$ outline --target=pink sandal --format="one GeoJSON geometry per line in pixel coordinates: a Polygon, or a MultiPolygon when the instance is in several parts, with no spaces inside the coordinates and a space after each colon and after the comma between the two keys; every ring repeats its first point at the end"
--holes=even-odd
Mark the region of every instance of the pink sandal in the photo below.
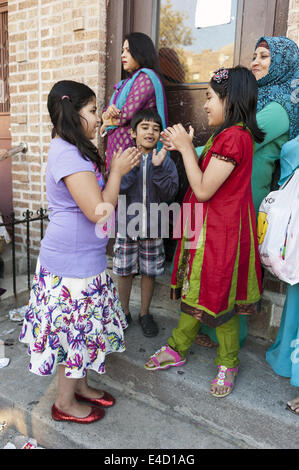
{"type": "Polygon", "coordinates": [[[234,372],[236,376],[240,367],[231,368],[227,368],[226,366],[219,365],[218,368],[219,370],[217,376],[212,382],[212,384],[216,384],[216,385],[229,387],[229,389],[226,393],[222,394],[211,393],[213,396],[219,398],[224,397],[228,395],[232,392],[234,385],[232,383],[225,380],[226,374],[227,371],[232,372],[234,372]]]}
{"type": "Polygon", "coordinates": [[[168,346],[163,346],[150,357],[150,359],[154,362],[155,366],[156,367],[148,367],[145,363],[144,367],[148,370],[160,370],[167,369],[171,367],[176,367],[184,365],[186,363],[186,359],[182,360],[179,354],[168,346]],[[158,353],[165,351],[168,353],[174,358],[174,362],[166,361],[161,364],[159,362],[157,358],[158,353]]]}

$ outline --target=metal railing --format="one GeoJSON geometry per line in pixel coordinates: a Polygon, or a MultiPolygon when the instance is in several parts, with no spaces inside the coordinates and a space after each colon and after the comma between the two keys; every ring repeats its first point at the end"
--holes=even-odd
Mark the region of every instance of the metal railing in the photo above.
{"type": "MultiPolygon", "coordinates": [[[[16,233],[15,226],[23,224],[26,228],[26,248],[27,270],[27,281],[28,289],[30,289],[31,260],[30,247],[30,224],[36,221],[40,221],[40,239],[42,239],[44,234],[44,222],[48,217],[46,209],[40,208],[35,214],[28,209],[22,214],[22,219],[17,219],[14,211],[8,216],[3,216],[2,214],[3,223],[0,223],[0,227],[5,227],[11,236],[12,258],[13,289],[14,295],[17,296],[16,276],[17,278],[16,257],[16,233]]],[[[7,156],[4,158],[12,157],[20,153],[25,153],[28,151],[28,147],[27,143],[21,142],[18,145],[7,150],[7,156]]]]}
{"type": "Polygon", "coordinates": [[[28,147],[27,143],[21,142],[19,145],[11,148],[7,151],[8,157],[11,157],[19,153],[25,153],[28,151],[28,147]]]}
{"type": "Polygon", "coordinates": [[[8,216],[2,216],[3,220],[3,223],[0,223],[0,227],[5,226],[11,234],[12,248],[12,263],[13,285],[13,291],[15,296],[17,295],[16,276],[17,276],[16,261],[16,239],[15,226],[17,225],[24,224],[26,227],[26,247],[27,269],[27,285],[29,290],[31,286],[30,273],[30,263],[31,259],[30,252],[30,223],[36,221],[40,221],[40,239],[42,239],[44,234],[44,222],[48,217],[46,209],[41,208],[36,211],[36,215],[31,211],[27,209],[23,214],[23,218],[18,220],[15,216],[15,212],[13,212],[8,216]]]}
{"type": "Polygon", "coordinates": [[[20,144],[7,150],[5,149],[1,149],[1,152],[0,161],[3,161],[10,157],[12,157],[20,153],[26,153],[28,150],[28,146],[26,143],[22,142],[20,144]],[[4,155],[3,153],[4,151],[4,155]]]}

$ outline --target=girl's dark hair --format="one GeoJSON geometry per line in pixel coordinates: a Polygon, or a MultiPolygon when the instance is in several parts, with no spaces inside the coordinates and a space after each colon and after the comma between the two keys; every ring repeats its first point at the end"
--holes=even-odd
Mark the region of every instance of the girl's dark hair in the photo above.
{"type": "Polygon", "coordinates": [[[77,147],[85,160],[89,160],[96,164],[99,170],[103,162],[96,147],[85,135],[82,125],[81,118],[79,112],[81,108],[88,104],[91,99],[95,97],[95,93],[85,84],[69,80],[64,80],[56,83],[51,90],[48,96],[47,106],[53,126],[52,133],[52,138],[58,136],[77,147]]]}
{"type": "Polygon", "coordinates": [[[236,67],[227,69],[228,71],[228,78],[218,80],[218,82],[212,77],[210,85],[216,94],[217,93],[221,100],[226,100],[225,111],[225,121],[217,130],[214,135],[216,136],[226,128],[233,126],[242,121],[250,130],[255,141],[259,143],[263,142],[265,134],[258,126],[256,119],[256,114],[258,90],[257,82],[251,71],[245,67],[237,66],[236,67]]]}
{"type": "Polygon", "coordinates": [[[157,73],[162,78],[162,72],[160,67],[159,60],[154,44],[150,37],[143,33],[139,32],[133,32],[125,36],[124,40],[128,40],[129,46],[129,50],[133,58],[137,61],[141,68],[145,67],[151,69],[157,73]]]}
{"type": "Polygon", "coordinates": [[[143,121],[151,121],[157,123],[160,127],[161,132],[163,128],[162,120],[158,112],[151,108],[146,108],[136,112],[131,121],[130,125],[133,131],[135,132],[139,123],[143,121]]]}

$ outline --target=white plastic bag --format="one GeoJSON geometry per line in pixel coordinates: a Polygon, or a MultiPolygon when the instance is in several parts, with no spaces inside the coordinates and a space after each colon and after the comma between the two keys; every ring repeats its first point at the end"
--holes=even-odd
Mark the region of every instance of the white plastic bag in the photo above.
{"type": "Polygon", "coordinates": [[[289,179],[279,190],[269,193],[262,202],[259,209],[257,232],[258,230],[259,252],[262,265],[281,280],[293,285],[299,282],[299,169],[297,169],[289,179]]]}

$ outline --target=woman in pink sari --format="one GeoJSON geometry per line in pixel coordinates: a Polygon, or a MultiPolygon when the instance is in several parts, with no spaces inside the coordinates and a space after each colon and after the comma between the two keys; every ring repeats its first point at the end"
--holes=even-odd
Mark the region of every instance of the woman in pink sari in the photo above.
{"type": "Polygon", "coordinates": [[[167,125],[167,107],[165,93],[161,78],[162,74],[160,69],[158,57],[153,43],[149,36],[143,33],[135,32],[126,36],[123,46],[122,57],[123,70],[127,73],[128,78],[115,85],[115,90],[108,106],[102,115],[102,119],[101,136],[107,135],[106,166],[108,170],[113,153],[120,148],[124,150],[129,147],[136,145],[131,136],[130,126],[130,122],[135,113],[142,109],[149,108],[153,108],[160,114],[163,125],[163,130],[167,125]]]}

